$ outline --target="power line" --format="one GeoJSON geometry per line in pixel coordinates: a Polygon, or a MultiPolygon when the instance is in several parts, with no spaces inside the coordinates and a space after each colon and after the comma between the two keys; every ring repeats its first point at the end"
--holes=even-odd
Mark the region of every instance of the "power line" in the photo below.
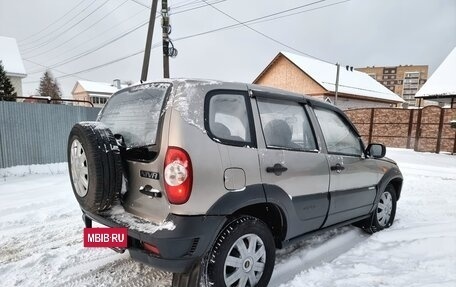
{"type": "Polygon", "coordinates": [[[72,51],[77,49],[82,46],[86,46],[86,45],[94,40],[99,38],[101,35],[105,35],[108,32],[115,29],[122,24],[134,18],[141,13],[145,12],[147,10],[142,10],[132,15],[128,18],[122,21],[115,25],[110,27],[99,33],[93,37],[77,45],[72,46],[72,48],[68,50],[66,50],[62,53],[57,54],[54,58],[57,58],[72,51]]]}
{"type": "Polygon", "coordinates": [[[76,23],[71,26],[67,29],[56,35],[53,35],[52,39],[49,41],[43,43],[34,47],[28,49],[29,51],[24,53],[29,53],[29,52],[47,45],[50,43],[51,43],[78,25],[96,12],[109,2],[109,0],[106,0],[106,1],[96,8],[90,13],[76,23]]]}
{"type": "MultiPolygon", "coordinates": [[[[228,14],[209,3],[205,0],[200,0],[210,6],[214,9],[221,13],[245,27],[253,31],[274,42],[292,50],[301,54],[326,62],[325,60],[319,59],[319,58],[304,52],[297,49],[271,37],[257,30],[242,22],[228,14]]],[[[322,2],[327,0],[323,0],[321,1],[316,1],[318,2],[322,2]]]]}
{"type": "Polygon", "coordinates": [[[100,18],[94,23],[85,29],[74,35],[72,37],[56,46],[50,49],[48,49],[40,53],[33,55],[32,55],[27,58],[34,58],[50,52],[56,49],[73,40],[74,40],[74,38],[80,35],[90,29],[94,27],[94,25],[95,25],[102,21],[117,10],[122,6],[130,0],[126,0],[120,4],[113,9],[104,16],[100,18]]]}
{"type": "MultiPolygon", "coordinates": [[[[27,46],[32,45],[39,42],[45,38],[53,34],[58,31],[80,15],[96,2],[96,0],[94,0],[92,1],[80,11],[75,15],[68,20],[63,24],[59,25],[59,27],[57,27],[57,29],[52,30],[43,36],[38,39],[33,41],[29,43],[23,44],[23,46],[27,46]]],[[[21,50],[26,50],[31,48],[24,48],[21,50]]]]}
{"type": "MultiPolygon", "coordinates": [[[[148,21],[146,23],[142,23],[141,25],[134,28],[124,33],[109,41],[104,43],[97,47],[79,54],[63,60],[50,66],[52,68],[58,67],[81,58],[94,52],[99,50],[104,47],[117,41],[126,36],[132,32],[146,25],[148,21]]],[[[175,14],[183,13],[202,8],[203,7],[207,7],[207,5],[202,5],[200,6],[194,7],[190,9],[185,10],[176,12],[175,14]]],[[[33,74],[40,73],[44,70],[37,70],[29,73],[30,75],[33,74]]],[[[216,4],[228,0],[219,0],[212,3],[216,4]]],[[[114,27],[112,27],[97,35],[103,34],[107,31],[111,30],[114,27]]],[[[38,57],[38,55],[33,56],[28,58],[38,57]]],[[[156,19],[162,16],[158,16],[154,19],[156,19]]],[[[76,48],[74,47],[70,51],[74,50],[76,48]]],[[[133,16],[135,16],[140,13],[138,13],[133,16]]],[[[83,42],[82,45],[86,45],[83,42]]],[[[47,53],[44,52],[40,54],[47,53]]],[[[86,42],[90,42],[90,40],[86,42]]],[[[132,17],[128,18],[131,19],[132,17]]]]}
{"type": "MultiPolygon", "coordinates": [[[[204,4],[202,5],[201,5],[183,10],[172,13],[170,13],[170,16],[173,15],[175,15],[183,13],[205,7],[209,6],[205,4],[204,4]]],[[[173,7],[171,6],[170,8],[170,12],[171,12],[175,9],[184,7],[189,5],[193,5],[196,4],[195,2],[194,4],[190,4],[173,7]]],[[[217,0],[211,3],[212,4],[219,4],[219,3],[227,1],[228,0],[217,0]]],[[[196,0],[196,2],[199,2],[201,0],[196,0]]]]}
{"type": "Polygon", "coordinates": [[[51,26],[55,24],[72,12],[79,6],[84,2],[87,0],[83,0],[79,2],[74,6],[70,9],[63,15],[56,20],[52,22],[45,27],[39,31],[34,33],[34,34],[28,36],[23,39],[19,40],[19,44],[21,44],[21,42],[26,42],[30,39],[35,37],[41,33],[46,30],[51,26]]]}
{"type": "MultiPolygon", "coordinates": [[[[24,60],[36,65],[46,68],[47,71],[50,68],[46,66],[31,60],[24,59],[24,60]]],[[[65,72],[61,71],[57,69],[52,69],[57,72],[65,75],[69,76],[72,75],[65,72]]],[[[85,80],[89,80],[83,77],[79,77],[85,80]]],[[[31,82],[26,82],[28,81],[24,82],[25,83],[32,83],[31,82]]],[[[37,81],[36,82],[40,82],[38,81],[37,81]]],[[[34,82],[36,81],[32,81],[34,82]]]]}
{"type": "Polygon", "coordinates": [[[26,53],[26,54],[30,52],[31,51],[38,49],[47,45],[48,45],[53,42],[61,36],[75,27],[88,18],[100,9],[105,5],[108,4],[109,0],[106,0],[106,1],[96,8],[86,16],[74,24],[72,26],[56,35],[53,35],[52,39],[37,46],[28,49],[29,51],[24,53],[26,53]]]}
{"type": "Polygon", "coordinates": [[[137,4],[146,8],[150,9],[151,7],[139,1],[135,0],[129,0],[137,4]]]}
{"type": "MultiPolygon", "coordinates": [[[[288,17],[300,14],[307,12],[318,10],[324,8],[333,6],[352,1],[350,0],[346,0],[337,2],[325,5],[314,8],[304,10],[284,15],[270,18],[272,14],[254,19],[249,20],[244,22],[244,23],[252,25],[271,21],[288,17]]],[[[240,24],[235,24],[234,27],[229,27],[225,29],[227,29],[236,28],[240,26],[240,24]]],[[[276,15],[280,13],[280,14],[284,13],[284,11],[277,13],[273,13],[276,14],[276,15]]],[[[297,10],[295,9],[287,9],[290,10],[297,10]]]]}
{"type": "MultiPolygon", "coordinates": [[[[49,67],[52,68],[52,69],[69,63],[77,60],[81,58],[97,51],[113,43],[130,34],[143,27],[148,24],[148,21],[145,22],[139,25],[117,37],[109,41],[105,42],[97,47],[96,47],[84,52],[62,61],[54,64],[49,67]]],[[[42,71],[39,71],[30,73],[28,74],[35,74],[40,72],[42,71]]]]}
{"type": "MultiPolygon", "coordinates": [[[[258,20],[266,19],[272,15],[277,15],[286,12],[282,11],[275,13],[260,17],[256,18],[243,22],[236,21],[239,23],[229,25],[214,29],[185,36],[173,39],[175,42],[213,33],[216,32],[228,29],[235,28],[242,26],[246,23],[251,23],[249,22],[258,21],[251,24],[256,24],[262,22],[258,20]]],[[[129,58],[144,52],[144,50],[141,50],[132,54],[122,57],[100,65],[83,70],[69,74],[67,76],[73,76],[77,74],[101,68],[106,66],[129,58]]],[[[342,1],[315,8],[302,11],[274,18],[275,19],[283,18],[301,13],[322,9],[326,7],[337,5],[343,3],[350,1],[351,0],[342,1]]],[[[317,59],[324,61],[324,60],[314,57],[300,51],[297,52],[304,54],[317,59]]],[[[152,45],[152,49],[161,45],[157,43],[152,45]]],[[[293,10],[297,10],[297,7],[294,7],[293,10]]],[[[291,11],[288,8],[287,11],[291,11]]],[[[66,75],[61,77],[67,77],[66,75]]],[[[25,82],[28,83],[33,83],[31,82],[25,82]]]]}

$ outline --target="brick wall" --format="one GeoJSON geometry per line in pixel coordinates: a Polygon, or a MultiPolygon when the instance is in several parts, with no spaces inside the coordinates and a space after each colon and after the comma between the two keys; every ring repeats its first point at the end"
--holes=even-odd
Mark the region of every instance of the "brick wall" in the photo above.
{"type": "Polygon", "coordinates": [[[437,106],[429,106],[420,110],[416,109],[400,109],[388,108],[358,109],[346,111],[345,112],[355,125],[360,133],[365,143],[382,143],[389,147],[412,148],[417,151],[432,152],[438,152],[442,151],[456,153],[456,130],[451,128],[450,123],[451,119],[456,119],[456,109],[443,109],[437,106]]]}

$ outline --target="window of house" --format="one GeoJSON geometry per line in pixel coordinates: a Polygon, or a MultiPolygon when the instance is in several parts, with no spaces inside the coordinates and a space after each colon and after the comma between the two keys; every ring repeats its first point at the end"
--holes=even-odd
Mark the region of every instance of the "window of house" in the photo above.
{"type": "Polygon", "coordinates": [[[357,156],[361,156],[362,154],[361,142],[358,136],[351,126],[347,124],[345,120],[334,111],[321,108],[316,108],[315,113],[320,124],[327,147],[328,153],[339,154],[357,156]]]}
{"type": "Polygon", "coordinates": [[[261,123],[266,144],[268,148],[280,148],[294,150],[313,151],[317,150],[317,146],[311,125],[308,117],[303,106],[298,103],[289,101],[282,101],[258,98],[258,107],[260,115],[261,123]]]}

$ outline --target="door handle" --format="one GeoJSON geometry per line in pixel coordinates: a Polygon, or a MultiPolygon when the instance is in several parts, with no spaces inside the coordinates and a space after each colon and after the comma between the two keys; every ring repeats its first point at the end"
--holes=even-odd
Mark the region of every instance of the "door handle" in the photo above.
{"type": "Polygon", "coordinates": [[[270,173],[274,173],[275,175],[279,176],[284,172],[288,170],[287,168],[279,163],[275,163],[273,167],[268,167],[266,168],[266,172],[270,173]]]}
{"type": "Polygon", "coordinates": [[[335,172],[340,173],[343,169],[344,171],[345,167],[339,163],[338,163],[335,165],[330,167],[331,171],[337,171],[335,172]]]}

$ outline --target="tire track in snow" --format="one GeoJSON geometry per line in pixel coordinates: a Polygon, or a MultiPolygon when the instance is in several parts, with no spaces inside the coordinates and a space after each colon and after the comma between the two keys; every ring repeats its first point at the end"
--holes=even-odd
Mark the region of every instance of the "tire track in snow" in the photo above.
{"type": "MultiPolygon", "coordinates": [[[[133,261],[125,254],[121,255],[117,254],[108,258],[96,260],[87,265],[78,265],[69,270],[69,272],[80,274],[75,275],[70,275],[68,280],[59,283],[52,286],[128,286],[133,287],[152,286],[156,287],[165,286],[170,286],[172,278],[170,273],[169,273],[152,268],[133,261]],[[117,256],[118,259],[114,261],[108,261],[117,256]],[[96,266],[95,270],[89,268],[96,266]]],[[[63,277],[68,277],[68,273],[62,273],[63,277]]]]}
{"type": "Polygon", "coordinates": [[[276,259],[274,271],[268,286],[278,286],[289,281],[302,271],[331,261],[348,251],[360,243],[366,240],[369,236],[363,233],[360,229],[353,227],[344,227],[332,230],[303,241],[283,250],[278,250],[276,254],[276,259]]]}

